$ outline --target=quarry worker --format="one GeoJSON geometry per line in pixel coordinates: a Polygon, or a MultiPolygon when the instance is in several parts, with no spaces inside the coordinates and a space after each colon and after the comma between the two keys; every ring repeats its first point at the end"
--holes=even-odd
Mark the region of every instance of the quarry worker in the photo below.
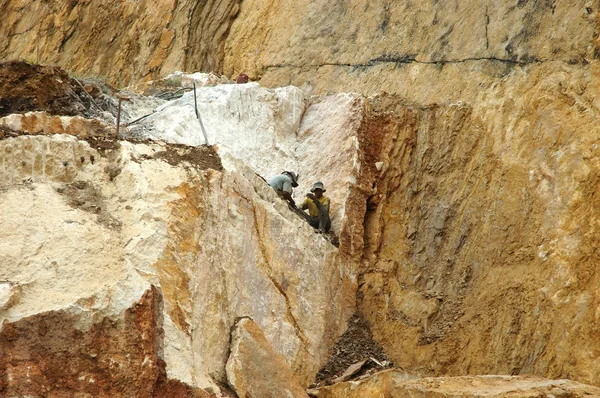
{"type": "Polygon", "coordinates": [[[303,210],[308,210],[308,216],[305,212],[305,217],[311,226],[319,231],[328,232],[331,227],[331,222],[329,214],[330,204],[330,199],[323,195],[326,190],[322,182],[315,182],[310,191],[312,192],[307,194],[300,208],[303,210]]]}
{"type": "Polygon", "coordinates": [[[273,178],[269,181],[269,185],[276,191],[278,195],[289,203],[292,208],[297,208],[296,204],[292,197],[293,189],[298,186],[298,180],[299,176],[295,173],[291,171],[284,171],[279,175],[273,178]]]}

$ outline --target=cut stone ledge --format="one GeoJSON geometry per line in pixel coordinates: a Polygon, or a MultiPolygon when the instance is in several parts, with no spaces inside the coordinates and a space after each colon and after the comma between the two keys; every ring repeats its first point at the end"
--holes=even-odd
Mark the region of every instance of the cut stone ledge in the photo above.
{"type": "Polygon", "coordinates": [[[284,357],[272,348],[259,326],[251,318],[241,318],[233,328],[231,351],[226,367],[228,382],[240,398],[249,398],[253,397],[274,398],[286,397],[293,398],[308,398],[307,394],[296,379],[284,357]]]}

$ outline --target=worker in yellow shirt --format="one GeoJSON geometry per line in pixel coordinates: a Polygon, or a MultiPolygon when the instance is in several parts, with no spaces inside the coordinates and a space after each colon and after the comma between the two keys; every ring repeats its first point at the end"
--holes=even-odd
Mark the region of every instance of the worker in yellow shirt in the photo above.
{"type": "Polygon", "coordinates": [[[305,212],[305,217],[311,226],[322,232],[328,232],[331,227],[331,221],[329,215],[330,202],[329,198],[323,195],[326,190],[322,182],[315,182],[311,189],[311,193],[307,194],[300,208],[303,210],[308,210],[308,216],[305,212]]]}

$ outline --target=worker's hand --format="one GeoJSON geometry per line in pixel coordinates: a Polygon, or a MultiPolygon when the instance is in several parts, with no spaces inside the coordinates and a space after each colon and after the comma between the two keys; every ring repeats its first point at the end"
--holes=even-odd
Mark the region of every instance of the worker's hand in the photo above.
{"type": "Polygon", "coordinates": [[[292,198],[292,194],[289,192],[283,192],[282,196],[288,203],[294,207],[296,207],[294,199],[292,198]]]}
{"type": "Polygon", "coordinates": [[[307,197],[313,200],[316,200],[316,196],[312,193],[307,193],[306,196],[307,197]]]}

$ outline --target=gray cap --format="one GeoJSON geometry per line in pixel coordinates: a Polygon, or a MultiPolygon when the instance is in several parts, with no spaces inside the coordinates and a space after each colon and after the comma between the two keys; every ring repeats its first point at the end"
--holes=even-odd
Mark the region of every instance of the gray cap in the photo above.
{"type": "Polygon", "coordinates": [[[321,189],[323,192],[327,192],[326,191],[322,182],[315,182],[312,187],[310,191],[313,192],[317,189],[321,189]]]}
{"type": "Polygon", "coordinates": [[[291,171],[285,171],[281,173],[287,175],[292,179],[292,184],[295,188],[296,187],[298,186],[298,182],[299,176],[295,173],[291,171]]]}

